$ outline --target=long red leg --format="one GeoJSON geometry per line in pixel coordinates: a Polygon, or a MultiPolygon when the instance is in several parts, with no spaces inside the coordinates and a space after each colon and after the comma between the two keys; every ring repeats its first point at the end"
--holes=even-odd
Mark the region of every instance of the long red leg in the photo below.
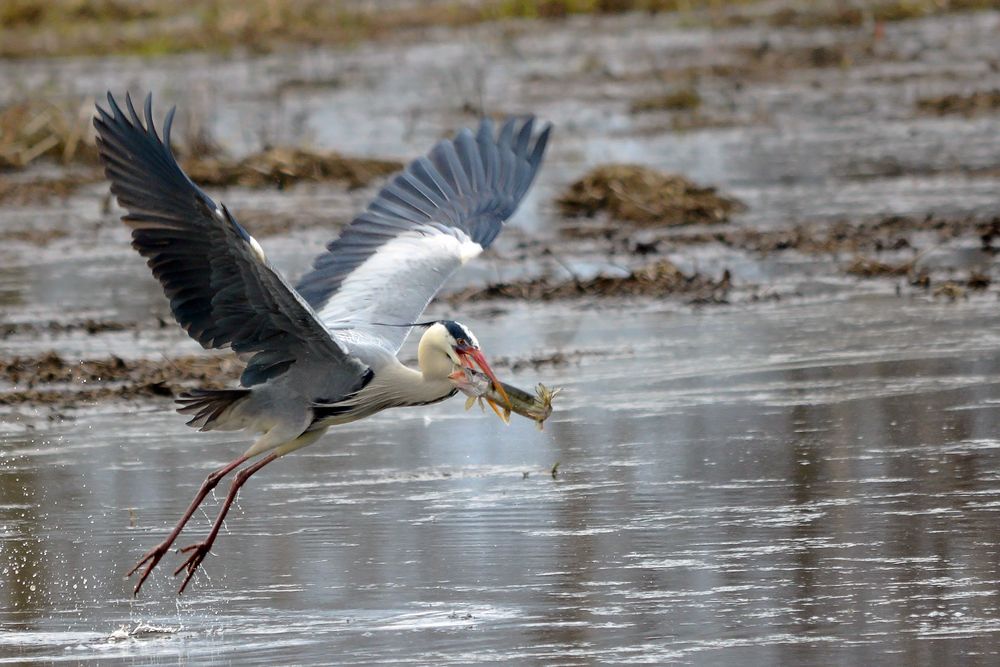
{"type": "Polygon", "coordinates": [[[201,563],[209,552],[221,528],[225,518],[240,489],[252,475],[269,463],[278,458],[278,454],[272,453],[259,461],[239,471],[232,482],[229,492],[209,533],[205,540],[180,549],[182,553],[192,552],[183,564],[174,571],[175,577],[183,570],[187,569],[187,574],[179,589],[178,594],[182,593],[201,563]]]}
{"type": "Polygon", "coordinates": [[[185,513],[169,535],[162,542],[145,554],[135,566],[128,572],[127,577],[132,577],[144,564],[149,563],[134,588],[133,596],[137,595],[144,582],[162,558],[168,551],[196,510],[206,497],[218,484],[222,479],[240,465],[247,461],[249,457],[244,455],[209,474],[201,486],[185,513]]]}

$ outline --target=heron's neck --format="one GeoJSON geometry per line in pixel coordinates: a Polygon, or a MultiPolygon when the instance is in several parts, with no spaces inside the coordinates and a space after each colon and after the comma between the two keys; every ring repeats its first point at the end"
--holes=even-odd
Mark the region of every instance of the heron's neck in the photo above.
{"type": "Polygon", "coordinates": [[[417,405],[435,402],[448,397],[454,393],[456,389],[453,383],[446,377],[451,368],[450,361],[447,370],[443,375],[437,367],[429,372],[425,367],[419,371],[410,368],[400,363],[394,364],[388,372],[381,375],[385,382],[383,386],[384,390],[392,395],[393,401],[396,405],[417,405]]]}

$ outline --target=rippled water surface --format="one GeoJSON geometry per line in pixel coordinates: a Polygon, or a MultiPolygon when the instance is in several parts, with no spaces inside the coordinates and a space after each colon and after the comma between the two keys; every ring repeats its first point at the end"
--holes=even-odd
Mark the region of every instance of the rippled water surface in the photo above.
{"type": "MultiPolygon", "coordinates": [[[[519,420],[507,428],[490,416],[462,412],[459,400],[420,410],[400,410],[335,430],[317,445],[273,465],[249,484],[216,549],[190,591],[176,599],[166,569],[156,572],[137,601],[121,574],[180,514],[205,473],[241,451],[237,443],[187,430],[164,402],[136,410],[96,409],[64,424],[38,424],[9,439],[0,483],[3,517],[0,653],[15,661],[146,659],[266,663],[281,659],[463,663],[477,660],[559,662],[870,664],[989,664],[995,658],[1000,619],[997,590],[1000,445],[994,428],[1000,403],[999,316],[992,301],[955,308],[880,298],[736,312],[675,313],[650,307],[574,312],[559,308],[519,308],[491,320],[489,346],[495,353],[560,344],[591,352],[571,364],[511,375],[521,385],[543,378],[566,389],[544,433],[519,420]],[[115,629],[154,626],[127,639],[115,629]],[[514,329],[530,333],[513,340],[498,335],[514,329]]],[[[188,534],[206,531],[209,519],[197,516],[188,534]]]]}

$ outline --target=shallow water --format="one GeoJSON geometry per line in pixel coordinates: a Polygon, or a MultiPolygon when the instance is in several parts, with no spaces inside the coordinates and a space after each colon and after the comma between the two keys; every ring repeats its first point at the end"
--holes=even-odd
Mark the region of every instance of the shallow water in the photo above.
{"type": "MultiPolygon", "coordinates": [[[[9,406],[0,413],[0,663],[375,663],[938,665],[995,664],[1000,640],[1000,464],[1000,317],[995,289],[959,301],[895,295],[894,280],[859,282],[836,268],[843,258],[754,254],[728,248],[683,245],[663,251],[679,264],[771,289],[783,298],[699,310],[673,301],[585,300],[560,304],[435,304],[432,314],[459,316],[476,331],[489,356],[518,361],[564,353],[569,362],[498,372],[526,389],[538,381],[565,388],[543,433],[523,419],[505,427],[491,415],[463,412],[460,401],[388,413],[334,430],[317,444],[272,465],[247,485],[204,569],[178,599],[170,555],[135,600],[123,573],[170,528],[207,472],[239,454],[247,445],[234,434],[200,434],[186,428],[167,400],[82,406],[9,406]]],[[[603,247],[561,245],[552,198],[596,161],[634,161],[680,172],[739,196],[751,206],[733,224],[759,227],[877,215],[996,215],[997,187],[998,150],[998,118],[923,118],[911,113],[917,95],[1000,85],[996,12],[887,25],[884,62],[779,73],[774,80],[704,84],[708,108],[731,108],[739,123],[679,133],[626,110],[652,79],[634,73],[652,66],[727,63],[739,48],[853,38],[848,31],[681,30],[644,15],[480,28],[409,43],[226,59],[201,54],[156,60],[118,58],[0,63],[1,97],[44,86],[92,98],[107,88],[155,89],[160,102],[200,115],[227,149],[239,155],[267,143],[305,144],[366,155],[410,157],[472,117],[462,104],[481,101],[496,111],[532,110],[558,124],[549,159],[531,196],[494,251],[451,285],[508,278],[555,266],[519,242],[554,239],[576,271],[608,270],[636,260],[603,247]]],[[[107,320],[138,325],[103,334],[14,335],[1,340],[5,356],[57,350],[64,358],[174,357],[201,349],[170,323],[163,297],[104,202],[105,184],[45,206],[0,207],[0,227],[71,229],[47,246],[0,245],[0,306],[8,322],[107,320]]],[[[238,209],[302,217],[304,228],[261,240],[275,264],[296,275],[340,223],[372,193],[323,185],[279,191],[230,189],[221,198],[238,209]]],[[[947,240],[928,260],[996,271],[997,258],[978,254],[978,239],[947,240]]],[[[221,489],[180,539],[183,546],[207,532],[221,489]]]]}
{"type": "MultiPolygon", "coordinates": [[[[997,522],[1000,503],[1000,446],[994,427],[1000,406],[999,315],[992,300],[956,308],[887,297],[685,314],[650,307],[592,310],[517,307],[495,318],[484,342],[494,354],[568,347],[583,352],[576,363],[513,373],[512,381],[527,386],[539,378],[566,389],[544,433],[522,419],[506,428],[490,415],[463,413],[458,400],[420,410],[400,410],[335,430],[317,445],[273,465],[248,484],[212,556],[188,593],[175,599],[170,557],[134,601],[122,573],[179,515],[205,473],[241,451],[233,439],[188,431],[166,402],[126,410],[105,405],[64,424],[37,424],[10,439],[0,479],[3,512],[0,653],[12,661],[191,660],[264,664],[278,659],[453,664],[470,662],[756,664],[988,664],[995,659],[1000,620],[997,522]],[[142,623],[163,630],[125,638],[114,630],[142,623]],[[519,340],[500,340],[499,331],[527,331],[519,340]]],[[[208,529],[208,517],[196,516],[188,538],[208,529]]]]}

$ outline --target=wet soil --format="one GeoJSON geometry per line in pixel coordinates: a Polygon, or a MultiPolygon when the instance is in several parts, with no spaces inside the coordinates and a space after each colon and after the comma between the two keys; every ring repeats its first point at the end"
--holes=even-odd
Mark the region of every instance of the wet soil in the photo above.
{"type": "Polygon", "coordinates": [[[54,405],[64,407],[104,400],[126,400],[144,397],[171,397],[190,387],[219,388],[234,383],[242,369],[242,364],[235,357],[206,355],[154,360],[127,360],[114,356],[103,359],[65,359],[53,350],[37,356],[18,356],[0,359],[0,404],[34,403],[54,405]]]}
{"type": "Polygon", "coordinates": [[[953,93],[935,97],[925,97],[917,100],[917,108],[921,112],[940,116],[954,114],[970,117],[978,114],[989,113],[995,113],[1000,110],[1000,90],[977,91],[967,94],[953,93]]]}
{"type": "MultiPolygon", "coordinates": [[[[85,332],[91,335],[108,332],[136,330],[146,325],[132,322],[121,322],[88,319],[84,320],[64,322],[60,321],[4,323],[0,325],[0,340],[12,336],[37,336],[41,334],[64,334],[72,332],[85,332]]],[[[167,326],[161,320],[160,326],[167,326]]]]}
{"type": "Polygon", "coordinates": [[[507,299],[538,301],[586,297],[609,298],[682,296],[690,303],[726,303],[728,292],[731,286],[731,278],[727,271],[718,279],[713,279],[697,273],[688,275],[668,260],[661,260],[620,277],[603,275],[585,280],[577,278],[558,281],[547,278],[506,283],[496,283],[483,288],[471,288],[454,294],[448,297],[449,302],[456,305],[468,301],[507,299]]]}

